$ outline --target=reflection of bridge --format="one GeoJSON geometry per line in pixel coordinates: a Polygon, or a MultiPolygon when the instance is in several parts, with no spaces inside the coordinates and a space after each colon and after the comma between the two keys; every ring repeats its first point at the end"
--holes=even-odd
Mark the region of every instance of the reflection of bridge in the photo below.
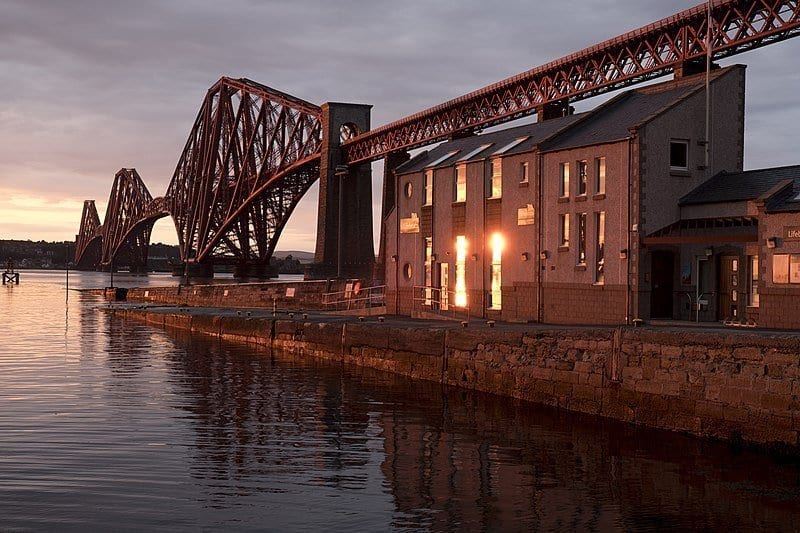
{"type": "Polygon", "coordinates": [[[260,273],[268,263],[284,225],[304,193],[319,177],[320,193],[316,256],[318,276],[333,273],[339,249],[339,235],[343,238],[344,275],[370,276],[373,260],[370,161],[386,159],[382,216],[393,210],[395,191],[392,169],[409,157],[406,151],[537,113],[541,117],[565,112],[569,103],[674,72],[704,68],[705,59],[723,58],[798,35],[800,31],[800,5],[797,0],[712,0],[710,11],[703,5],[696,7],[369,132],[369,106],[330,103],[320,107],[246,79],[222,78],[208,91],[164,198],[153,199],[134,169],[123,169],[116,175],[103,225],[92,201],[86,201],[76,248],[76,263],[81,267],[111,268],[115,264],[145,265],[150,232],[156,219],[171,215],[178,233],[181,257],[187,266],[207,272],[214,263],[235,263],[243,273],[260,273]],[[347,208],[340,213],[341,197],[347,200],[347,208]],[[347,171],[335,172],[339,165],[347,165],[347,171]]]}

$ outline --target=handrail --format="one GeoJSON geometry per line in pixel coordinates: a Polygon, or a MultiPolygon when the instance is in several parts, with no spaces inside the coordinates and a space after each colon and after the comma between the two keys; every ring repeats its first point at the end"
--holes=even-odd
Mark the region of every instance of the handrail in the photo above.
{"type": "Polygon", "coordinates": [[[345,310],[386,306],[386,285],[377,285],[373,286],[347,289],[333,292],[323,293],[323,304],[327,310],[345,310]],[[338,309],[340,306],[346,309],[338,309]],[[335,306],[336,309],[329,309],[335,306]]]}
{"type": "Polygon", "coordinates": [[[440,287],[427,286],[423,285],[415,285],[412,289],[412,312],[416,312],[419,304],[420,312],[429,312],[454,319],[458,319],[460,314],[466,314],[466,319],[469,320],[471,316],[471,307],[469,303],[465,306],[459,306],[455,305],[456,297],[455,291],[451,291],[440,287]]]}

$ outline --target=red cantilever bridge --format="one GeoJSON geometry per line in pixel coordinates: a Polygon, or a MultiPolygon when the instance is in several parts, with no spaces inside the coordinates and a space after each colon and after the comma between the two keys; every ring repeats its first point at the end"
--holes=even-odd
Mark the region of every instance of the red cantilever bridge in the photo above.
{"type": "Polygon", "coordinates": [[[214,263],[234,263],[246,272],[260,272],[268,263],[282,230],[301,197],[317,179],[321,180],[316,257],[318,275],[328,275],[336,265],[340,234],[347,275],[370,275],[373,261],[370,162],[386,158],[383,198],[383,215],[393,209],[395,188],[392,169],[407,158],[409,150],[531,115],[561,113],[572,102],[672,73],[679,75],[702,68],[707,58],[720,59],[793,37],[800,33],[800,0],[718,0],[703,4],[389,124],[370,131],[369,106],[331,103],[318,106],[246,79],[221,78],[206,94],[165,196],[153,198],[135,169],[121,169],[116,175],[102,225],[93,201],[85,201],[74,261],[82,268],[109,268],[126,263],[134,267],[145,266],[151,229],[158,218],[172,216],[178,234],[181,258],[186,265],[208,271],[214,263]],[[340,213],[340,186],[348,207],[340,213]]]}

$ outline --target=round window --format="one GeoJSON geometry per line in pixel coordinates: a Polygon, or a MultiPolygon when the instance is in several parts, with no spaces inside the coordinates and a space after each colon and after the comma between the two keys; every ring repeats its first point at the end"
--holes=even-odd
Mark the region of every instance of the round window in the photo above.
{"type": "Polygon", "coordinates": [[[411,263],[406,263],[403,268],[403,272],[405,279],[410,280],[412,279],[413,272],[411,263]]]}
{"type": "Polygon", "coordinates": [[[411,198],[413,194],[413,184],[409,181],[410,182],[406,182],[404,189],[406,197],[411,198]]]}

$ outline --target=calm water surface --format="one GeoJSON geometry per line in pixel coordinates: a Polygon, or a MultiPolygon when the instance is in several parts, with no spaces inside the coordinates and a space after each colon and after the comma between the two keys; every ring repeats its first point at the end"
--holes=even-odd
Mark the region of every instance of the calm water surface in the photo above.
{"type": "MultiPolygon", "coordinates": [[[[0,289],[0,530],[387,530],[612,530],[707,529],[791,531],[800,528],[800,467],[797,463],[669,433],[649,431],[386,375],[264,351],[107,317],[94,297],[74,292],[65,307],[64,273],[23,272],[21,285],[0,289]]],[[[103,286],[106,275],[72,273],[71,286],[103,286]]],[[[117,283],[145,284],[147,278],[117,278],[117,283]]],[[[154,280],[155,284],[170,282],[169,275],[154,280]]]]}

